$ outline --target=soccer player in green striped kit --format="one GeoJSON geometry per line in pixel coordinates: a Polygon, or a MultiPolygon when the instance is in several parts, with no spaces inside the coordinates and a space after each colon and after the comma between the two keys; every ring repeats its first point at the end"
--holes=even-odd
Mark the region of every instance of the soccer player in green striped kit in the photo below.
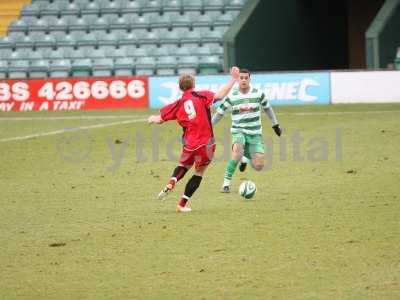
{"type": "Polygon", "coordinates": [[[233,89],[218,108],[212,119],[212,123],[215,124],[221,119],[227,110],[231,110],[232,124],[231,128],[232,138],[232,156],[226,167],[223,185],[220,192],[230,193],[230,185],[232,177],[239,163],[239,168],[242,173],[245,169],[249,158],[254,169],[258,171],[262,170],[264,166],[265,150],[262,134],[261,110],[264,110],[272,123],[272,127],[277,135],[281,136],[282,132],[274,112],[263,92],[259,89],[251,87],[250,82],[250,72],[245,69],[241,69],[239,73],[239,87],[233,89]]]}

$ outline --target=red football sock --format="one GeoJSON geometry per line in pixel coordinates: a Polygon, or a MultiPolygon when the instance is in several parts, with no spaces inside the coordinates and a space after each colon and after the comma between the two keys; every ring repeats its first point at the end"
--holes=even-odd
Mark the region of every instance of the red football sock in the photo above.
{"type": "Polygon", "coordinates": [[[188,201],[188,199],[187,199],[183,197],[182,197],[178,204],[182,207],[185,207],[188,201]]]}

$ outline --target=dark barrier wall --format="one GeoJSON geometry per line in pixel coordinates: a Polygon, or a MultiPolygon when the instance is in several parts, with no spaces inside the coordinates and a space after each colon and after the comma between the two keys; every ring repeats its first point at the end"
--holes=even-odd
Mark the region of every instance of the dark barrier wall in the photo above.
{"type": "Polygon", "coordinates": [[[236,40],[236,61],[239,66],[245,66],[254,71],[268,70],[272,71],[291,70],[348,69],[347,8],[347,1],[343,0],[331,2],[316,0],[262,0],[239,33],[236,40]]]}
{"type": "Polygon", "coordinates": [[[380,45],[379,49],[380,53],[380,68],[386,68],[390,64],[394,63],[396,52],[397,47],[400,47],[400,5],[398,5],[395,12],[390,19],[384,28],[379,37],[379,43],[380,45]]]}
{"type": "Polygon", "coordinates": [[[386,0],[348,0],[348,26],[349,62],[349,67],[353,69],[366,68],[366,47],[365,49],[366,41],[365,34],[380,9],[385,1],[386,0]]]}

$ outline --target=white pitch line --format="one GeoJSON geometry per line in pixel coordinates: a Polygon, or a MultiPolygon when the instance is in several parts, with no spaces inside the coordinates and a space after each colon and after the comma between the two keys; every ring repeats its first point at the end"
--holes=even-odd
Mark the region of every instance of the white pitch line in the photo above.
{"type": "Polygon", "coordinates": [[[143,122],[147,121],[147,119],[137,119],[133,120],[129,120],[116,122],[101,124],[85,126],[69,129],[65,129],[48,132],[34,134],[9,138],[0,139],[0,143],[3,142],[9,142],[14,141],[25,140],[40,137],[55,135],[62,134],[68,132],[69,132],[92,129],[101,128],[119,125],[120,125],[143,122]]]}
{"type": "MultiPolygon", "coordinates": [[[[114,115],[106,115],[102,116],[100,115],[98,116],[77,116],[45,117],[0,117],[0,121],[45,121],[50,120],[48,121],[56,120],[54,121],[63,120],[75,120],[108,119],[127,119],[140,118],[144,116],[136,116],[114,115]]],[[[307,116],[316,116],[331,115],[354,114],[366,114],[373,113],[371,114],[388,113],[396,113],[400,112],[400,110],[382,110],[378,111],[349,111],[327,112],[283,112],[278,115],[284,115],[307,116]]]]}
{"type": "Polygon", "coordinates": [[[71,116],[49,117],[3,117],[5,118],[0,117],[0,121],[37,121],[35,120],[41,121],[45,121],[50,120],[48,121],[57,120],[55,121],[62,120],[81,120],[102,119],[131,119],[139,117],[144,117],[141,115],[137,116],[119,115],[105,115],[103,116],[100,115],[96,116],[71,116]]]}
{"type": "Polygon", "coordinates": [[[396,113],[400,112],[400,110],[385,110],[381,111],[349,111],[343,112],[337,111],[339,112],[286,112],[278,113],[278,115],[286,115],[305,116],[314,116],[333,115],[352,114],[366,114],[373,113],[371,114],[387,113],[391,113],[395,112],[396,113]]]}

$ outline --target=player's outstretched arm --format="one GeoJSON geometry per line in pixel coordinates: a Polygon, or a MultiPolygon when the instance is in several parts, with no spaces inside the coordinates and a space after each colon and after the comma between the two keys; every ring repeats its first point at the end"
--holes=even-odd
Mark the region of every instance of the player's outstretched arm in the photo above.
{"type": "Polygon", "coordinates": [[[214,98],[215,101],[218,101],[222,99],[227,96],[230,91],[234,85],[237,81],[239,77],[239,68],[235,66],[233,67],[232,67],[230,72],[231,76],[231,79],[223,86],[221,88],[215,95],[214,98]]]}
{"type": "Polygon", "coordinates": [[[213,116],[212,119],[212,125],[214,125],[218,123],[223,117],[223,115],[218,113],[217,111],[213,116]]]}
{"type": "Polygon", "coordinates": [[[151,115],[150,117],[149,115],[148,122],[150,124],[161,124],[165,121],[161,118],[161,115],[151,115]]]}
{"type": "Polygon", "coordinates": [[[271,106],[266,107],[268,108],[264,108],[264,110],[271,122],[273,126],[272,127],[275,132],[278,136],[281,136],[282,132],[282,130],[279,125],[278,121],[274,112],[271,106]]]}

